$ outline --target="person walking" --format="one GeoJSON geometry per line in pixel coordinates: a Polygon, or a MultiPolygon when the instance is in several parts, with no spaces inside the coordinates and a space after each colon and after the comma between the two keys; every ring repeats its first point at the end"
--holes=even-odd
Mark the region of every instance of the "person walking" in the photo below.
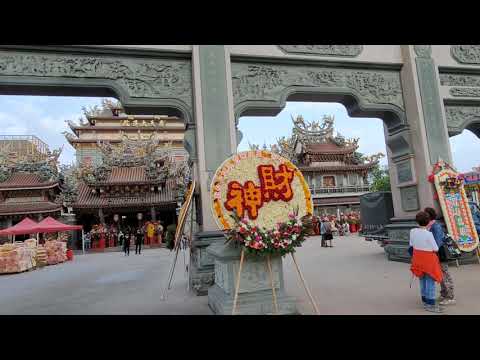
{"type": "Polygon", "coordinates": [[[436,291],[435,282],[441,283],[442,279],[442,272],[437,253],[439,248],[431,232],[425,229],[429,222],[429,216],[425,211],[420,211],[416,216],[416,221],[420,227],[411,229],[409,243],[411,248],[409,250],[412,254],[411,265],[410,269],[413,275],[419,278],[421,296],[425,311],[440,313],[444,310],[436,303],[435,298],[436,291]]]}
{"type": "MultiPolygon", "coordinates": [[[[449,272],[448,259],[439,259],[443,277],[440,285],[441,287],[439,303],[441,305],[454,305],[456,302],[454,294],[454,285],[452,276],[449,272]]],[[[445,233],[444,232],[441,224],[437,220],[437,215],[435,209],[428,207],[423,210],[429,215],[429,222],[426,228],[431,232],[439,248],[444,244],[445,233]]]]}
{"type": "Polygon", "coordinates": [[[322,247],[329,247],[327,244],[327,241],[330,240],[330,247],[332,247],[332,241],[333,237],[332,233],[331,224],[327,217],[325,217],[322,219],[320,231],[322,236],[322,247]]]}
{"type": "Polygon", "coordinates": [[[127,231],[123,239],[123,248],[125,255],[125,256],[129,256],[130,248],[130,233],[128,232],[127,231]]]}
{"type": "Polygon", "coordinates": [[[135,240],[135,254],[141,254],[141,247],[144,236],[144,235],[141,229],[139,228],[136,233],[135,240]]]}

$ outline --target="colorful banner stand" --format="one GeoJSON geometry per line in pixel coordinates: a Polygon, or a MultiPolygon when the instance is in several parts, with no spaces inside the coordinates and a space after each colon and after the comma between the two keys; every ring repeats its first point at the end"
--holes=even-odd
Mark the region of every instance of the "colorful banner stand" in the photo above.
{"type": "Polygon", "coordinates": [[[464,187],[464,181],[463,176],[459,175],[453,168],[441,160],[434,168],[434,181],[440,204],[445,220],[448,232],[462,251],[469,252],[477,250],[479,243],[479,238],[475,228],[464,187]]]}

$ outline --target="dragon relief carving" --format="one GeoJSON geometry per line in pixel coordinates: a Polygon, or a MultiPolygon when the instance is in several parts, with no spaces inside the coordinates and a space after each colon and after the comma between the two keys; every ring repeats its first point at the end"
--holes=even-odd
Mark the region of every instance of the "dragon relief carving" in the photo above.
{"type": "Polygon", "coordinates": [[[480,45],[452,45],[451,48],[451,55],[457,62],[465,64],[480,64],[480,45]]]}
{"type": "Polygon", "coordinates": [[[339,93],[349,89],[358,95],[365,103],[376,104],[387,104],[394,105],[403,110],[404,106],[402,90],[399,72],[382,70],[374,71],[361,71],[350,69],[333,69],[308,66],[284,65],[255,65],[244,63],[232,63],[232,78],[234,99],[236,106],[246,101],[279,101],[287,88],[302,87],[324,87],[338,89],[339,93]]]}
{"type": "Polygon", "coordinates": [[[278,45],[282,50],[288,53],[299,54],[304,54],[321,55],[328,56],[351,57],[359,56],[363,49],[363,45],[278,45]]]}
{"type": "Polygon", "coordinates": [[[191,102],[191,66],[189,61],[176,59],[171,60],[120,59],[86,56],[48,55],[1,52],[0,57],[0,75],[7,76],[59,77],[84,78],[98,78],[112,80],[123,86],[131,97],[153,98],[178,97],[190,106],[191,102]]]}

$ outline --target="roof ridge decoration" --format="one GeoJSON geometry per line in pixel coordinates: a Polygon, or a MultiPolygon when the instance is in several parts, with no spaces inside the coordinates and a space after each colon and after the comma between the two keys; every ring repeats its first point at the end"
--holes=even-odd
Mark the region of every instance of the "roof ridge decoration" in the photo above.
{"type": "Polygon", "coordinates": [[[144,167],[147,180],[157,183],[164,183],[170,178],[175,179],[177,187],[181,188],[187,184],[190,178],[190,171],[186,161],[182,162],[174,161],[174,156],[172,150],[168,147],[168,143],[162,146],[157,134],[153,133],[148,139],[144,140],[140,137],[133,139],[129,138],[124,134],[121,142],[119,146],[113,146],[109,141],[97,141],[98,147],[102,153],[102,164],[95,166],[88,164],[83,164],[79,170],[78,177],[90,186],[107,182],[113,168],[124,167],[144,167]]]}
{"type": "Polygon", "coordinates": [[[25,154],[23,155],[13,151],[10,151],[10,145],[8,145],[1,150],[0,151],[0,182],[4,182],[8,180],[14,172],[24,172],[36,174],[42,182],[53,181],[58,181],[59,177],[58,167],[59,163],[58,159],[62,152],[63,146],[61,148],[51,151],[48,148],[42,159],[38,159],[38,155],[25,154]]]}
{"type": "Polygon", "coordinates": [[[351,147],[358,148],[358,144],[359,138],[355,138],[347,139],[339,133],[334,136],[333,134],[335,117],[330,115],[324,115],[322,119],[322,124],[318,121],[310,121],[312,122],[305,121],[301,115],[298,115],[295,119],[292,114],[292,120],[294,127],[293,132],[293,136],[304,145],[314,143],[326,143],[331,142],[341,147],[351,147]]]}

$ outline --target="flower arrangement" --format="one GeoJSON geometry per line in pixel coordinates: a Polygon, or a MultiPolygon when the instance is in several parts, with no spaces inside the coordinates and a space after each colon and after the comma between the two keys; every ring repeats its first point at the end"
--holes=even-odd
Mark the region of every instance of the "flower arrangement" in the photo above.
{"type": "Polygon", "coordinates": [[[289,253],[295,252],[295,248],[301,246],[311,232],[312,222],[310,216],[305,216],[301,218],[298,215],[298,209],[288,215],[288,221],[277,223],[273,229],[266,229],[255,224],[247,218],[242,219],[234,212],[231,216],[236,225],[233,229],[225,229],[227,242],[232,241],[239,245],[243,246],[246,253],[260,256],[271,255],[279,255],[284,256],[289,253]]]}

